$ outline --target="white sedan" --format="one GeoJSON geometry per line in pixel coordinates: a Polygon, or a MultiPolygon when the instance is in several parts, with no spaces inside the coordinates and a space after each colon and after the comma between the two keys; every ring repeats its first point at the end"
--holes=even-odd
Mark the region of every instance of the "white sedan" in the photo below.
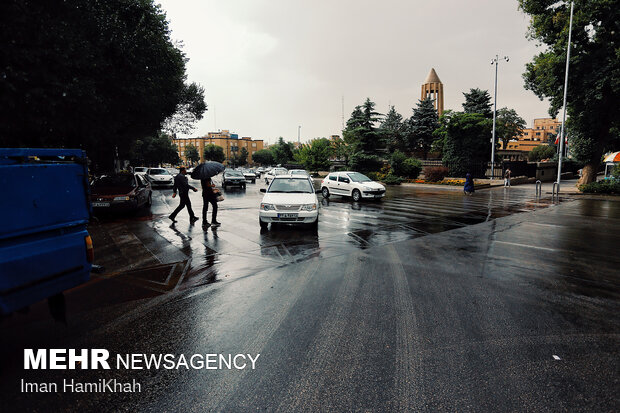
{"type": "Polygon", "coordinates": [[[275,176],[267,189],[264,188],[259,190],[265,194],[260,205],[259,216],[259,223],[262,231],[267,229],[269,223],[308,224],[316,231],[318,229],[319,207],[318,201],[313,184],[307,177],[286,175],[288,176],[275,176]]]}
{"type": "Polygon", "coordinates": [[[275,176],[284,175],[289,173],[287,169],[285,168],[280,167],[276,167],[267,172],[267,173],[265,177],[265,182],[267,185],[272,181],[275,176]]]}
{"type": "Polygon", "coordinates": [[[321,184],[321,191],[324,198],[329,198],[330,195],[349,196],[355,201],[359,201],[363,198],[370,199],[379,199],[385,196],[386,189],[383,185],[370,179],[366,176],[357,172],[346,171],[342,172],[332,172],[324,178],[321,184]]]}
{"type": "Polygon", "coordinates": [[[172,187],[174,183],[174,178],[167,169],[161,168],[149,168],[145,175],[146,179],[151,183],[152,187],[161,186],[165,186],[172,187]]]}

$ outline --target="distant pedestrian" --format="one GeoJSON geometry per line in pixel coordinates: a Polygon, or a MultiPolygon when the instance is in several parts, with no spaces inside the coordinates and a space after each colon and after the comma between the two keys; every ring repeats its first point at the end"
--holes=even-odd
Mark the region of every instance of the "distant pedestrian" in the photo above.
{"type": "Polygon", "coordinates": [[[472,195],[475,191],[474,184],[472,177],[470,173],[467,173],[466,175],[464,187],[464,193],[468,195],[472,195]]]}
{"type": "Polygon", "coordinates": [[[221,225],[217,220],[217,213],[218,209],[217,202],[217,196],[214,191],[214,185],[211,178],[201,180],[203,202],[202,215],[203,223],[203,227],[206,228],[212,225],[212,226],[216,227],[221,225]],[[210,203],[212,207],[212,219],[210,224],[207,220],[207,215],[209,207],[210,203]]]}
{"type": "Polygon", "coordinates": [[[511,173],[511,171],[508,167],[505,172],[504,179],[504,187],[510,187],[511,173]]]}
{"type": "Polygon", "coordinates": [[[191,202],[189,196],[189,190],[192,189],[195,193],[197,189],[189,184],[186,176],[187,172],[185,167],[181,167],[179,174],[175,176],[174,180],[173,189],[173,193],[172,198],[176,197],[177,189],[179,193],[180,204],[169,217],[173,222],[176,222],[176,216],[183,208],[187,206],[188,212],[190,216],[190,222],[193,223],[199,219],[194,213],[191,206],[191,202]]]}

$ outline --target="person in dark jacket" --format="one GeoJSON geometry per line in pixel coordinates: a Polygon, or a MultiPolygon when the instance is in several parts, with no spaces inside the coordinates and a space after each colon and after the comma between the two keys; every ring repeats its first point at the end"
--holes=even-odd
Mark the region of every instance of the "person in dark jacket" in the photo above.
{"type": "Polygon", "coordinates": [[[203,227],[209,227],[212,224],[214,227],[222,225],[216,220],[218,207],[217,204],[217,195],[213,192],[214,185],[212,182],[211,178],[201,180],[203,202],[202,215],[203,223],[203,227]],[[211,224],[207,220],[207,215],[210,203],[212,206],[212,219],[211,224]]]}
{"type": "Polygon", "coordinates": [[[190,222],[193,223],[199,219],[194,213],[191,206],[191,202],[189,196],[189,190],[192,189],[195,193],[197,190],[194,186],[189,185],[187,177],[185,176],[187,172],[185,168],[181,166],[179,174],[175,176],[174,180],[173,189],[173,193],[172,198],[176,197],[177,191],[179,192],[180,204],[169,217],[173,222],[176,222],[176,216],[186,205],[190,216],[190,222]]]}
{"type": "Polygon", "coordinates": [[[474,187],[474,183],[470,173],[467,173],[466,175],[464,187],[464,193],[468,195],[469,195],[473,194],[475,190],[474,187]]]}

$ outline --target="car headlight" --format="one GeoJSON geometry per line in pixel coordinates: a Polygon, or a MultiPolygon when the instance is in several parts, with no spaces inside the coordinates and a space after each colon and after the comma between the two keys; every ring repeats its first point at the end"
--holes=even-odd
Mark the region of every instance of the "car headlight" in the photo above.
{"type": "Polygon", "coordinates": [[[301,208],[302,211],[311,211],[316,210],[317,206],[317,204],[315,203],[311,204],[304,204],[301,208]]]}
{"type": "Polygon", "coordinates": [[[273,204],[265,203],[261,203],[261,205],[260,209],[265,211],[274,210],[275,210],[275,206],[273,204]]]}
{"type": "Polygon", "coordinates": [[[115,196],[114,201],[127,201],[131,198],[128,196],[121,196],[120,197],[116,197],[115,196]]]}
{"type": "Polygon", "coordinates": [[[365,186],[363,186],[363,189],[366,191],[371,191],[372,189],[372,188],[365,186]]]}

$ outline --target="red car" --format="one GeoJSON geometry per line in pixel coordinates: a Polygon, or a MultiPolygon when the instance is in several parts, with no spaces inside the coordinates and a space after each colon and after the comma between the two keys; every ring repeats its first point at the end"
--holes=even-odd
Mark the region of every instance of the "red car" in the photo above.
{"type": "Polygon", "coordinates": [[[150,183],[140,175],[131,173],[118,173],[120,174],[105,175],[95,180],[91,185],[91,203],[94,211],[104,211],[111,210],[116,211],[137,210],[143,207],[150,207],[152,200],[152,192],[150,183]]]}

